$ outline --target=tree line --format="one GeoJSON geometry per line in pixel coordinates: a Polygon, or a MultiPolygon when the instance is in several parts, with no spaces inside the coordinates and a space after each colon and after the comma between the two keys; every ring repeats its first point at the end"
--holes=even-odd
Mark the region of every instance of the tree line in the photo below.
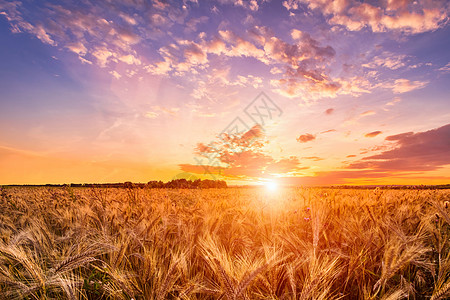
{"type": "Polygon", "coordinates": [[[73,187],[104,188],[167,188],[196,189],[219,188],[226,188],[228,187],[226,182],[221,180],[198,179],[194,180],[188,180],[181,178],[183,179],[175,179],[167,182],[157,181],[150,181],[147,183],[135,183],[128,181],[121,183],[81,183],[59,184],[30,185],[7,185],[10,186],[27,186],[34,187],[38,186],[51,187],[73,187]]]}

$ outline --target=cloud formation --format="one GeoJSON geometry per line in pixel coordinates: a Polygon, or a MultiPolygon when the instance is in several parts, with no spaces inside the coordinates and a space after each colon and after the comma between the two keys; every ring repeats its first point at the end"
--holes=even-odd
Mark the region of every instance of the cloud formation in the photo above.
{"type": "MultiPolygon", "coordinates": [[[[0,0],[0,14],[6,18],[13,32],[27,32],[46,44],[58,47],[74,54],[85,64],[94,64],[106,70],[114,78],[130,77],[145,71],[152,75],[177,78],[191,76],[187,81],[197,81],[190,95],[197,99],[214,99],[214,88],[210,88],[216,70],[223,68],[222,64],[230,65],[229,59],[256,61],[268,67],[268,72],[264,76],[252,74],[237,74],[231,70],[227,79],[212,85],[260,88],[264,86],[283,96],[308,101],[345,95],[358,96],[369,93],[377,87],[389,88],[396,94],[404,93],[426,86],[427,82],[401,78],[393,82],[376,83],[375,76],[379,69],[397,70],[406,67],[410,57],[386,51],[381,52],[360,64],[370,71],[366,74],[355,69],[350,72],[347,62],[340,70],[335,64],[338,54],[333,46],[328,43],[329,39],[323,39],[301,28],[289,28],[285,35],[277,34],[271,29],[256,22],[252,14],[259,13],[266,5],[266,0],[239,1],[228,0],[200,3],[196,1],[116,1],[110,2],[86,0],[81,6],[68,2],[50,3],[46,2],[30,7],[19,1],[8,2],[0,0]],[[226,7],[245,11],[253,22],[245,21],[243,29],[223,20],[218,25],[208,26],[215,23],[211,16],[190,13],[201,5],[209,6],[213,13],[226,7]]],[[[417,33],[441,28],[447,21],[448,5],[441,1],[420,1],[413,5],[405,1],[396,2],[390,1],[370,4],[352,0],[341,1],[319,0],[290,0],[281,2],[285,8],[296,13],[306,8],[324,14],[330,24],[344,26],[351,31],[368,27],[377,32],[395,30],[405,33],[417,33]]]]}
{"type": "MultiPolygon", "coordinates": [[[[280,178],[280,181],[290,184],[301,185],[315,185],[348,184],[357,180],[370,184],[371,182],[382,183],[384,179],[393,178],[424,178],[423,171],[433,171],[450,165],[450,123],[438,128],[422,132],[407,132],[386,137],[385,141],[391,143],[390,147],[384,146],[377,146],[370,150],[377,151],[381,150],[381,153],[365,157],[357,160],[345,166],[343,170],[325,171],[316,172],[313,176],[291,177],[280,178]]],[[[347,158],[355,158],[357,155],[347,155],[347,158]]],[[[444,177],[435,177],[435,179],[440,179],[444,180],[444,177]]]]}
{"type": "MultiPolygon", "coordinates": [[[[274,35],[270,29],[262,26],[252,26],[243,33],[238,34],[232,30],[218,30],[217,35],[207,36],[201,33],[195,41],[177,40],[173,43],[162,47],[158,50],[162,60],[146,66],[148,72],[159,75],[173,75],[180,76],[188,72],[192,74],[199,74],[208,68],[211,60],[217,57],[226,58],[249,58],[254,59],[270,67],[270,73],[282,79],[273,79],[269,82],[275,91],[287,97],[297,97],[301,95],[307,98],[315,99],[319,97],[335,97],[341,86],[341,80],[333,80],[328,74],[327,64],[334,59],[335,51],[330,45],[322,45],[308,33],[297,30],[291,32],[294,43],[287,42],[274,35]]],[[[243,85],[247,84],[256,88],[260,86],[253,81],[246,81],[242,75],[237,81],[233,82],[228,79],[221,83],[229,85],[238,84],[243,85]]],[[[216,72],[213,68],[209,74],[214,77],[216,72]]],[[[196,91],[196,95],[202,94],[196,91]]]]}
{"type": "Polygon", "coordinates": [[[354,0],[341,1],[327,0],[287,0],[282,3],[287,9],[294,12],[300,9],[302,4],[306,5],[310,10],[319,12],[328,18],[327,20],[330,25],[339,25],[344,27],[350,31],[359,31],[368,28],[375,32],[398,31],[409,34],[414,34],[432,31],[444,26],[448,21],[449,9],[449,5],[447,1],[398,1],[394,0],[390,1],[362,2],[354,0]]]}
{"type": "Polygon", "coordinates": [[[406,79],[398,79],[392,84],[386,84],[385,87],[390,88],[391,88],[394,93],[397,94],[409,92],[418,89],[425,87],[428,83],[429,82],[423,81],[413,81],[406,79]]]}
{"type": "Polygon", "coordinates": [[[321,97],[335,97],[337,93],[343,85],[337,80],[332,79],[327,68],[328,63],[334,59],[336,52],[331,46],[321,46],[319,42],[313,38],[309,34],[299,30],[293,29],[290,34],[295,41],[294,45],[287,43],[275,37],[266,40],[264,47],[268,56],[285,64],[283,78],[271,81],[272,86],[281,94],[290,97],[297,97],[301,96],[315,99],[321,97]]]}
{"type": "Polygon", "coordinates": [[[264,134],[260,125],[256,125],[247,131],[240,134],[231,134],[225,133],[220,136],[218,140],[207,145],[203,143],[198,143],[194,153],[197,157],[198,165],[188,164],[179,164],[182,171],[200,174],[206,174],[219,175],[231,178],[256,178],[267,177],[276,174],[286,174],[300,170],[306,167],[300,167],[300,163],[297,157],[293,156],[276,159],[269,155],[264,153],[264,146],[269,142],[264,139],[264,134]]]}
{"type": "Polygon", "coordinates": [[[219,3],[224,4],[228,4],[233,5],[238,7],[242,7],[246,9],[248,9],[252,11],[256,11],[258,10],[260,5],[266,1],[267,0],[250,0],[246,1],[238,0],[218,0],[219,3]]]}
{"type": "Polygon", "coordinates": [[[407,55],[397,55],[393,53],[386,51],[380,55],[373,57],[369,62],[362,65],[364,67],[372,69],[375,69],[379,67],[383,67],[392,70],[396,70],[406,66],[407,55]]]}
{"type": "Polygon", "coordinates": [[[93,3],[85,1],[86,6],[79,6],[67,3],[56,4],[44,3],[30,9],[25,7],[23,3],[18,1],[12,2],[0,1],[0,10],[9,22],[14,33],[26,32],[32,34],[46,44],[63,47],[79,56],[82,62],[90,62],[95,61],[99,66],[104,67],[111,62],[115,63],[122,62],[130,65],[134,64],[139,65],[141,61],[133,47],[133,46],[141,41],[142,32],[134,26],[139,22],[132,17],[124,13],[126,3],[105,4],[98,2],[93,3]],[[115,21],[110,20],[110,13],[117,15],[115,21]]]}
{"type": "Polygon", "coordinates": [[[409,132],[386,137],[386,141],[393,143],[393,149],[383,151],[379,154],[366,157],[349,165],[346,169],[370,169],[374,171],[424,171],[435,170],[445,165],[450,164],[450,124],[428,131],[415,133],[409,132]]]}

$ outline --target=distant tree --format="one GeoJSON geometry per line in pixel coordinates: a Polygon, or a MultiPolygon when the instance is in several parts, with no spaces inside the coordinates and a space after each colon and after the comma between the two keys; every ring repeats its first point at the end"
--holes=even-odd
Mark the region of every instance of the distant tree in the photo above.
{"type": "Polygon", "coordinates": [[[226,181],[218,181],[218,186],[219,184],[218,188],[227,188],[228,187],[226,181]]]}
{"type": "MultiPolygon", "coordinates": [[[[173,179],[165,184],[161,181],[156,181],[154,180],[150,181],[145,185],[149,188],[160,188],[183,189],[192,189],[203,188],[201,189],[210,188],[227,188],[227,185],[225,181],[215,180],[210,180],[206,179],[204,180],[198,179],[192,180],[184,178],[173,179]]],[[[142,185],[138,185],[139,187],[142,185]]]]}

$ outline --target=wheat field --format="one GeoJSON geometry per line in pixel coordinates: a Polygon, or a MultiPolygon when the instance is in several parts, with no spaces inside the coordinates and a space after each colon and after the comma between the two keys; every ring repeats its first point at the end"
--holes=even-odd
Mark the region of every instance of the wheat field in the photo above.
{"type": "Polygon", "coordinates": [[[448,299],[450,295],[450,225],[449,190],[357,190],[298,188],[285,188],[273,193],[258,188],[198,189],[174,189],[54,188],[11,187],[0,189],[0,299],[434,299],[448,299]]]}

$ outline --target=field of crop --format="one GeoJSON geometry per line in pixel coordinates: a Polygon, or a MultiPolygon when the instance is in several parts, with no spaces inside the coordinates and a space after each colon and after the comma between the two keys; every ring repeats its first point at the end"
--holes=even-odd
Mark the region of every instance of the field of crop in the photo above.
{"type": "Polygon", "coordinates": [[[0,299],[434,299],[448,299],[450,295],[450,224],[449,191],[381,190],[282,189],[273,193],[260,189],[236,188],[201,190],[149,189],[21,188],[0,189],[0,299]]]}

